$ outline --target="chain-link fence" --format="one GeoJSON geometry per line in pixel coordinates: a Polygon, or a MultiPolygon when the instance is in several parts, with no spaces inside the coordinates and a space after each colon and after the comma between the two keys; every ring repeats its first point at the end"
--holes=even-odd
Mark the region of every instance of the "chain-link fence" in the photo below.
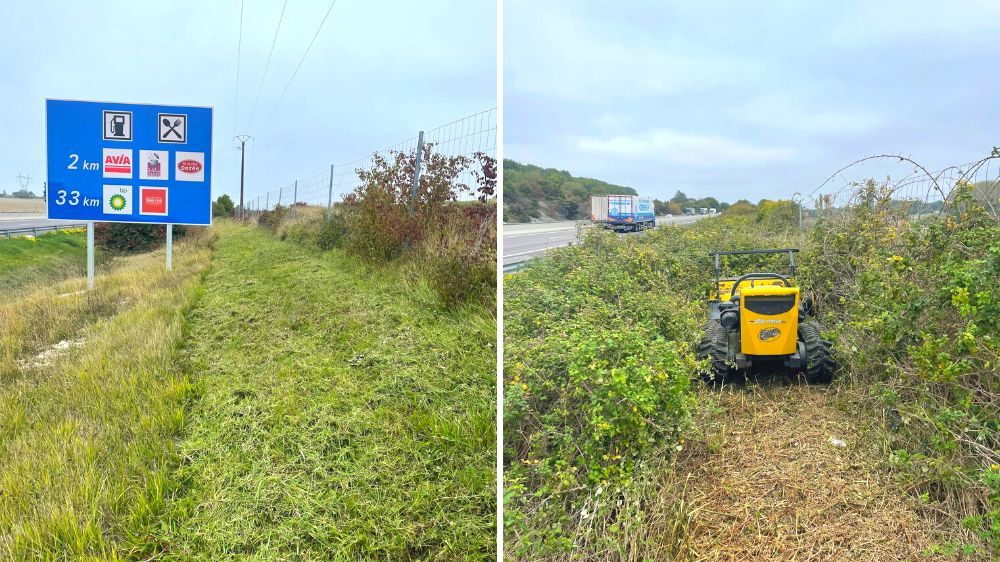
{"type": "MultiPolygon", "coordinates": [[[[252,216],[266,210],[272,210],[278,205],[291,206],[293,219],[300,206],[321,207],[329,212],[332,206],[361,185],[358,170],[370,170],[378,157],[391,162],[397,153],[424,155],[427,151],[422,147],[429,145],[430,154],[441,154],[451,157],[462,156],[473,160],[479,153],[495,159],[497,151],[497,112],[495,107],[426,131],[419,131],[417,135],[391,146],[355,160],[332,164],[327,170],[319,170],[311,176],[292,180],[288,184],[269,191],[251,194],[245,198],[246,209],[252,216]]],[[[471,186],[477,183],[475,166],[468,166],[459,173],[456,182],[471,186]]],[[[420,179],[420,158],[418,158],[414,184],[420,179]]]]}

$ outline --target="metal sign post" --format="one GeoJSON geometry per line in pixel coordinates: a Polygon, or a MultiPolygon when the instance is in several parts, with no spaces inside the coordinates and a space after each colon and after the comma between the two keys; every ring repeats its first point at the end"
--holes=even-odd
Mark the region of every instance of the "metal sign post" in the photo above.
{"type": "Polygon", "coordinates": [[[94,285],[94,271],[95,253],[94,234],[95,224],[92,220],[87,223],[87,289],[93,289],[94,285]]]}
{"type": "Polygon", "coordinates": [[[95,222],[110,222],[167,224],[167,269],[172,267],[172,224],[211,225],[212,124],[214,111],[209,107],[175,106],[60,100],[48,99],[46,103],[47,186],[46,195],[47,218],[88,222],[88,287],[93,287],[93,231],[95,222]]]}
{"type": "Polygon", "coordinates": [[[173,225],[168,223],[166,226],[166,271],[172,271],[172,261],[173,245],[172,241],[173,225]]]}

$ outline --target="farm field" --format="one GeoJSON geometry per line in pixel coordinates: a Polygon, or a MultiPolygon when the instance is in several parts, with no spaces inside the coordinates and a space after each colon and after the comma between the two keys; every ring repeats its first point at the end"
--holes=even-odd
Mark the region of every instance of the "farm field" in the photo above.
{"type": "MultiPolygon", "coordinates": [[[[1000,470],[997,451],[1000,411],[995,282],[1000,269],[997,217],[958,190],[962,210],[917,218],[875,188],[860,206],[846,208],[799,229],[795,204],[785,201],[735,204],[719,217],[682,227],[667,226],[626,238],[590,231],[578,245],[554,250],[504,280],[504,384],[505,552],[511,560],[681,560],[994,560],[999,548],[1000,470]],[[702,384],[709,366],[697,357],[712,274],[709,251],[800,247],[796,281],[815,297],[819,316],[840,367],[832,385],[809,385],[782,372],[736,380],[722,386],[702,384]]],[[[788,259],[732,256],[728,271],[785,271],[788,259]]]]}
{"type": "Polygon", "coordinates": [[[336,250],[323,252],[278,239],[267,230],[224,222],[175,244],[174,273],[164,272],[162,251],[115,260],[98,277],[95,291],[84,292],[82,278],[21,288],[13,301],[0,303],[0,559],[328,559],[487,558],[495,557],[495,316],[489,307],[475,303],[444,310],[432,287],[401,265],[366,266],[336,250]]]}
{"type": "Polygon", "coordinates": [[[45,199],[32,199],[22,198],[0,197],[0,216],[4,213],[22,213],[45,214],[45,199]]]}

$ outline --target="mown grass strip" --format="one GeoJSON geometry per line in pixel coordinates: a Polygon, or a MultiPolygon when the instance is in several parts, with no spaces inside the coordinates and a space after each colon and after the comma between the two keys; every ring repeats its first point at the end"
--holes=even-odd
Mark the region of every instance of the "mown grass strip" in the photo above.
{"type": "Polygon", "coordinates": [[[177,475],[183,489],[171,502],[158,537],[165,559],[259,560],[410,559],[495,559],[495,319],[488,308],[474,304],[446,314],[428,285],[393,267],[370,268],[336,251],[323,255],[277,239],[260,229],[223,225],[215,265],[205,281],[205,293],[191,317],[185,353],[188,369],[199,393],[180,450],[185,460],[177,475]]]}
{"type": "Polygon", "coordinates": [[[210,261],[209,235],[178,245],[174,273],[165,272],[161,253],[134,257],[106,276],[99,277],[96,290],[78,293],[80,280],[34,290],[13,302],[0,304],[0,352],[0,451],[0,559],[22,560],[121,559],[143,557],[153,546],[149,532],[164,504],[172,464],[177,461],[172,449],[183,420],[189,385],[185,374],[175,366],[174,355],[183,333],[184,313],[197,296],[200,277],[210,261]],[[80,343],[55,354],[50,345],[62,337],[80,343]]]}

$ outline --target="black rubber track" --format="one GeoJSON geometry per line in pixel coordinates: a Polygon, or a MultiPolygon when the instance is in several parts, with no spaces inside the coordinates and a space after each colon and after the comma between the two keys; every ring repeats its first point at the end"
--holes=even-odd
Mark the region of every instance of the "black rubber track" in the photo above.
{"type": "Polygon", "coordinates": [[[806,382],[810,384],[831,384],[836,368],[836,364],[831,351],[831,345],[829,341],[822,339],[821,335],[822,327],[818,322],[814,321],[800,323],[798,330],[799,338],[804,342],[806,350],[806,362],[803,371],[806,382]]]}
{"type": "Polygon", "coordinates": [[[705,377],[708,382],[725,382],[734,371],[728,361],[728,352],[730,339],[728,331],[716,319],[708,323],[699,345],[698,358],[711,358],[712,373],[705,377]]]}

